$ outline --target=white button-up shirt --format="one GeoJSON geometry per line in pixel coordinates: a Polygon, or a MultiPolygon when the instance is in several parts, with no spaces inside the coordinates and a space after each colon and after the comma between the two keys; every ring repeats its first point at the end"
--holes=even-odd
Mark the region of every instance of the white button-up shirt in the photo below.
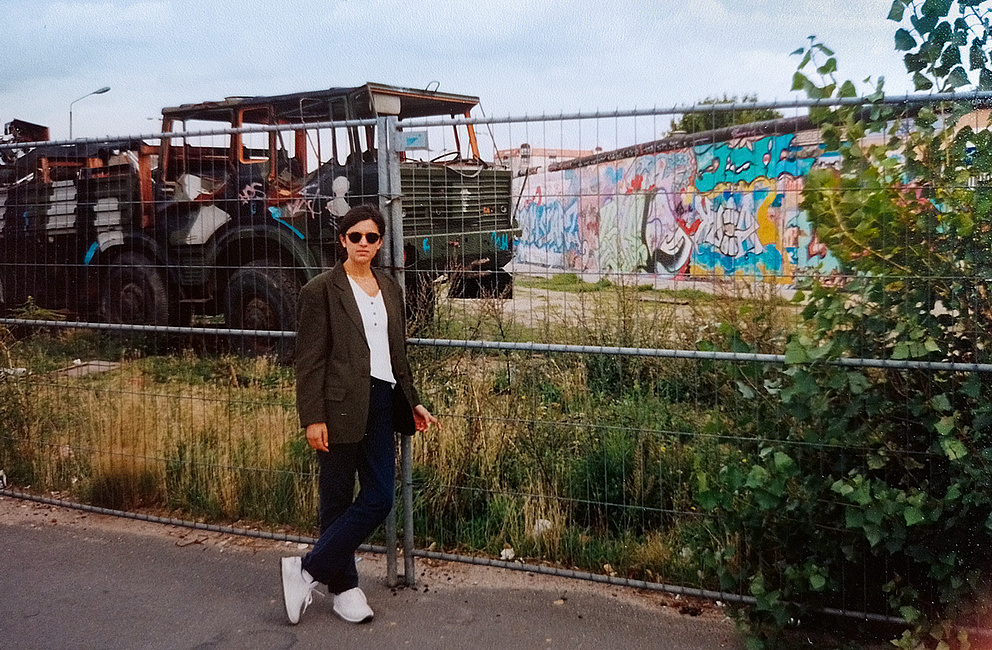
{"type": "Polygon", "coordinates": [[[368,295],[355,280],[348,276],[362,319],[370,351],[371,376],[395,384],[396,381],[392,371],[389,345],[387,330],[388,323],[386,310],[381,290],[373,297],[368,295]]]}

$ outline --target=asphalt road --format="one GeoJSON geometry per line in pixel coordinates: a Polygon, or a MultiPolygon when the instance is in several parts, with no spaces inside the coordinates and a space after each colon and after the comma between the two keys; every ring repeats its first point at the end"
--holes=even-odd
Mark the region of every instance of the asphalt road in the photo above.
{"type": "Polygon", "coordinates": [[[261,541],[83,513],[0,496],[0,649],[69,648],[426,648],[558,648],[576,650],[587,648],[680,648],[691,649],[744,648],[733,626],[716,608],[704,606],[698,616],[680,615],[679,610],[699,613],[699,608],[659,594],[485,567],[418,561],[418,587],[391,589],[385,584],[385,558],[369,554],[359,563],[362,585],[377,616],[371,623],[357,626],[343,622],[332,613],[330,598],[316,598],[296,627],[286,622],[279,579],[279,557],[306,552],[295,544],[261,541]]]}

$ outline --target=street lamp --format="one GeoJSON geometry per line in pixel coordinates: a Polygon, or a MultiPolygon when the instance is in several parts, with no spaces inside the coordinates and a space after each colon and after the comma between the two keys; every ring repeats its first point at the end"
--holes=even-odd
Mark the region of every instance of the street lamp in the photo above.
{"type": "Polygon", "coordinates": [[[72,107],[75,103],[92,95],[103,94],[110,91],[110,87],[102,87],[83,96],[75,100],[70,103],[69,113],[70,139],[72,139],[73,135],[73,128],[72,107]]]}

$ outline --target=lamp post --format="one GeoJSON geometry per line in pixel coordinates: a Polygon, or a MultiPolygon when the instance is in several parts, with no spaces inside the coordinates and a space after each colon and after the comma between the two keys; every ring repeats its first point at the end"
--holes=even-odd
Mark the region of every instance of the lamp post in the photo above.
{"type": "Polygon", "coordinates": [[[103,94],[110,91],[110,87],[102,87],[83,96],[75,100],[70,103],[69,112],[70,140],[73,136],[73,123],[72,110],[73,104],[92,95],[103,94]]]}

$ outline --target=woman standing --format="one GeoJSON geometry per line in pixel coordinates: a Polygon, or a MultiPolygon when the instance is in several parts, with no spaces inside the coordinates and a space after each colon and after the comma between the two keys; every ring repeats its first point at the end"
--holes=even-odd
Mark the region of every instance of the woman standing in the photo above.
{"type": "Polygon", "coordinates": [[[357,623],[371,620],[373,613],[358,583],[354,552],[391,511],[394,497],[395,465],[395,431],[410,435],[439,422],[421,403],[412,384],[405,349],[405,315],[401,288],[391,277],[371,265],[381,246],[385,223],[378,210],[367,204],[350,209],[339,222],[340,242],[346,253],[345,260],[307,283],[300,295],[296,350],[297,410],[309,444],[318,453],[320,538],[307,556],[283,558],[281,567],[285,608],[291,623],[296,624],[311,601],[313,589],[323,582],[334,597],[333,610],[344,620],[357,623]],[[356,498],[354,492],[356,474],[361,488],[356,498]]]}

